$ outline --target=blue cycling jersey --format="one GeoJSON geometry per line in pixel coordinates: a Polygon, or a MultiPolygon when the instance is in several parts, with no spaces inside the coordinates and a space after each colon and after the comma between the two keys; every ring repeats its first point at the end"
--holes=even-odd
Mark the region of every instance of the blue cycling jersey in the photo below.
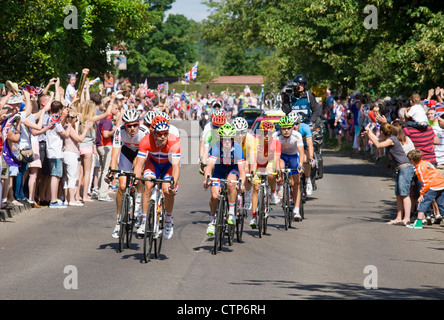
{"type": "Polygon", "coordinates": [[[302,123],[300,124],[299,133],[301,133],[303,139],[304,147],[308,146],[307,145],[306,138],[312,138],[312,132],[309,125],[305,123],[302,123]]]}

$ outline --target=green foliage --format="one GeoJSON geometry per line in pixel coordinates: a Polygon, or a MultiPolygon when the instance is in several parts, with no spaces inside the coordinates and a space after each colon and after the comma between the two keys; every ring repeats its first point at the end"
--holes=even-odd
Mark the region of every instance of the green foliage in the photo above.
{"type": "Polygon", "coordinates": [[[250,0],[227,0],[223,1],[207,0],[208,5],[213,9],[213,13],[204,24],[204,36],[206,40],[221,46],[231,44],[235,38],[240,48],[264,47],[270,49],[271,54],[263,56],[259,65],[268,82],[284,83],[299,73],[306,75],[312,85],[325,85],[343,92],[359,89],[366,91],[373,89],[377,95],[388,95],[409,94],[414,91],[424,93],[431,87],[438,86],[444,75],[442,30],[444,26],[441,2],[436,0],[420,1],[369,0],[364,2],[356,0],[286,0],[272,1],[250,0]],[[368,4],[377,8],[377,29],[366,29],[363,23],[370,14],[363,11],[368,4]]]}
{"type": "Polygon", "coordinates": [[[70,72],[79,72],[84,68],[89,68],[92,76],[99,76],[111,68],[107,61],[105,52],[127,39],[138,37],[141,33],[151,28],[150,23],[152,15],[148,10],[148,6],[137,0],[29,0],[25,1],[7,1],[2,4],[2,12],[3,22],[0,26],[0,33],[2,49],[0,53],[0,78],[5,80],[9,79],[37,84],[46,81],[51,77],[64,75],[70,72]],[[71,4],[77,8],[77,28],[65,28],[65,21],[72,12],[63,10],[71,4]]]}

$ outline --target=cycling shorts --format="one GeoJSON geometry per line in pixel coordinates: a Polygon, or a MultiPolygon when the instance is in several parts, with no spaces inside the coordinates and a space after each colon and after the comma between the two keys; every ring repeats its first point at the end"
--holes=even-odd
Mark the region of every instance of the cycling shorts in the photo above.
{"type": "MultiPolygon", "coordinates": [[[[292,155],[281,154],[281,158],[284,162],[285,166],[287,166],[287,164],[290,169],[297,169],[299,165],[299,156],[298,154],[292,155]]],[[[289,174],[291,175],[299,175],[299,173],[298,171],[294,171],[289,174]]]]}
{"type": "MultiPolygon", "coordinates": [[[[213,178],[222,179],[226,179],[230,175],[236,175],[236,179],[238,179],[240,175],[239,172],[237,164],[235,165],[215,165],[215,167],[213,173],[213,178]]],[[[211,185],[211,187],[220,187],[221,185],[219,181],[213,181],[211,185]]]]}
{"type": "Polygon", "coordinates": [[[172,166],[171,162],[168,162],[164,164],[160,164],[154,161],[150,158],[148,158],[145,164],[144,173],[144,178],[150,178],[163,179],[167,180],[171,179],[172,173],[172,166]]]}

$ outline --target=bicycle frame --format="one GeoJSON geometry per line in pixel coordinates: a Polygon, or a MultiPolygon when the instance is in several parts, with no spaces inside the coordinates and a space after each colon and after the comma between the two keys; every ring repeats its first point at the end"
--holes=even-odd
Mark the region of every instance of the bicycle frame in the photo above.
{"type": "MultiPolygon", "coordinates": [[[[226,228],[228,230],[227,237],[228,243],[231,247],[232,243],[232,239],[234,238],[234,226],[228,225],[228,183],[233,183],[239,185],[241,184],[241,179],[237,180],[230,180],[214,178],[207,176],[207,185],[211,181],[216,181],[221,183],[221,185],[218,204],[218,208],[216,214],[216,226],[214,244],[212,254],[216,256],[217,251],[221,251],[223,246],[223,240],[226,228]]],[[[237,196],[236,199],[237,202],[237,196]]]]}

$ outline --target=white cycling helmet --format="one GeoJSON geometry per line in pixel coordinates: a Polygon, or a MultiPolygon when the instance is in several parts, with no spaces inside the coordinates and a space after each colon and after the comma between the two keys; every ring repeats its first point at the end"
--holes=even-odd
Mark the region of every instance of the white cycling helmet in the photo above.
{"type": "Polygon", "coordinates": [[[248,122],[244,119],[246,118],[241,117],[237,117],[232,121],[232,125],[236,130],[238,132],[242,132],[242,133],[247,131],[248,129],[248,122]]]}
{"type": "Polygon", "coordinates": [[[289,113],[288,116],[290,118],[294,121],[295,124],[297,124],[301,123],[302,119],[302,117],[297,111],[293,111],[289,113]]]}
{"type": "Polygon", "coordinates": [[[130,109],[126,110],[122,117],[123,122],[126,123],[138,122],[140,120],[140,116],[138,112],[134,109],[130,109]]]}
{"type": "Polygon", "coordinates": [[[167,112],[161,111],[160,110],[157,114],[158,116],[162,116],[163,117],[169,121],[170,121],[170,118],[167,112]]]}
{"type": "Polygon", "coordinates": [[[152,121],[157,115],[158,114],[154,111],[150,110],[151,111],[148,111],[144,117],[144,122],[150,125],[152,121]]]}
{"type": "Polygon", "coordinates": [[[211,115],[213,117],[220,115],[225,115],[225,114],[224,110],[220,109],[216,110],[215,109],[211,115]]]}

